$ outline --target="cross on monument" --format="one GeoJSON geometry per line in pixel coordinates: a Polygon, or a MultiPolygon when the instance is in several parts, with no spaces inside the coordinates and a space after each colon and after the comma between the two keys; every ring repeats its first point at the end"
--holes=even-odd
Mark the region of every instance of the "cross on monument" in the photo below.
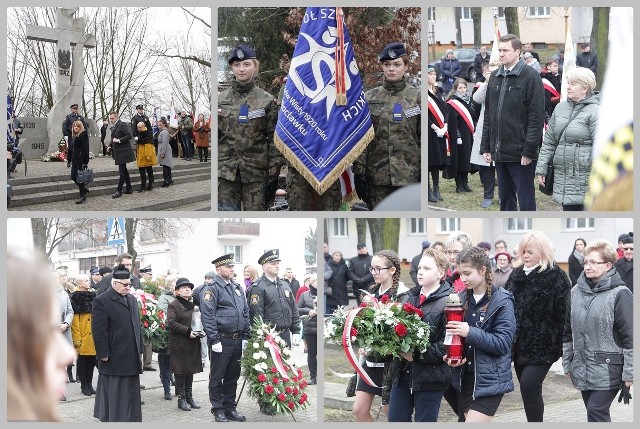
{"type": "Polygon", "coordinates": [[[74,103],[82,105],[82,97],[84,86],[84,75],[83,48],[94,48],[96,44],[95,36],[85,32],[86,18],[73,18],[78,8],[58,8],[56,10],[56,28],[33,25],[26,25],[27,39],[47,42],[56,43],[57,70],[55,102],[47,117],[47,127],[49,139],[49,147],[48,152],[54,152],[58,149],[57,145],[62,137],[61,128],[64,120],[69,111],[69,106],[74,103]]]}

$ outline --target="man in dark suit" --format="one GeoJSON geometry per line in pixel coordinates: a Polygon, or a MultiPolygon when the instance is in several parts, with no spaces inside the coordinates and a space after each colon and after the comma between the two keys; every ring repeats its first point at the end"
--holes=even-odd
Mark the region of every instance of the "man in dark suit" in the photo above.
{"type": "Polygon", "coordinates": [[[132,147],[130,143],[132,136],[129,126],[120,120],[118,112],[110,112],[109,117],[111,125],[111,141],[110,145],[115,163],[119,168],[119,180],[117,189],[111,198],[117,198],[122,197],[123,187],[126,183],[126,189],[124,193],[129,194],[133,194],[130,177],[126,164],[135,161],[135,155],[132,147]]]}
{"type": "Polygon", "coordinates": [[[201,314],[202,324],[207,337],[210,350],[209,396],[216,422],[245,421],[246,417],[237,412],[235,400],[238,380],[241,373],[240,359],[250,337],[251,324],[249,318],[249,311],[245,297],[244,286],[239,285],[233,281],[234,273],[234,254],[228,254],[219,257],[212,261],[216,268],[217,273],[212,284],[206,284],[200,292],[201,314]]]}
{"type": "Polygon", "coordinates": [[[124,265],[118,265],[113,272],[110,289],[95,298],[92,309],[92,330],[98,364],[99,375],[93,416],[104,422],[124,421],[129,422],[142,421],[140,385],[142,342],[141,328],[136,297],[129,293],[131,286],[131,273],[124,265]]]}

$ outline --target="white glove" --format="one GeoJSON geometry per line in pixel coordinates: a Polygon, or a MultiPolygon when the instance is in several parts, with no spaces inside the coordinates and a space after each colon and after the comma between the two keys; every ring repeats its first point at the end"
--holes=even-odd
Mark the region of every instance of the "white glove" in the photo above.
{"type": "Polygon", "coordinates": [[[297,346],[300,342],[300,334],[292,334],[292,345],[297,346]]]}
{"type": "Polygon", "coordinates": [[[248,340],[242,340],[242,350],[244,351],[246,349],[248,342],[248,340]]]}
{"type": "Polygon", "coordinates": [[[457,138],[456,142],[458,145],[462,145],[462,140],[461,138],[457,138]]]}
{"type": "Polygon", "coordinates": [[[133,138],[135,139],[133,140],[138,141],[138,137],[137,136],[133,138]]]}
{"type": "Polygon", "coordinates": [[[211,347],[212,352],[219,353],[223,352],[222,351],[222,346],[221,342],[220,342],[213,344],[211,347]]]}
{"type": "Polygon", "coordinates": [[[117,138],[113,138],[113,143],[120,143],[120,140],[117,138]]]}
{"type": "Polygon", "coordinates": [[[65,143],[69,143],[68,142],[69,137],[68,136],[64,136],[65,143]]]}
{"type": "Polygon", "coordinates": [[[441,138],[442,137],[446,134],[447,130],[444,126],[443,128],[436,127],[435,134],[436,132],[437,137],[441,138]]]}

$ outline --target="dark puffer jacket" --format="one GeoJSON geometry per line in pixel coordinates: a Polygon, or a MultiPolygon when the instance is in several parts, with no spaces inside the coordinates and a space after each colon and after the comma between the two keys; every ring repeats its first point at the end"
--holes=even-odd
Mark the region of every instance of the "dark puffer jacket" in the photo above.
{"type": "Polygon", "coordinates": [[[413,287],[405,296],[405,300],[415,306],[420,308],[423,313],[422,321],[428,323],[430,327],[429,337],[430,345],[424,352],[413,352],[413,362],[409,362],[404,359],[394,359],[390,367],[385,385],[396,385],[400,382],[402,377],[406,377],[409,370],[411,380],[410,385],[413,391],[419,392],[423,391],[446,390],[452,379],[452,369],[442,360],[446,352],[444,344],[446,320],[444,313],[445,302],[450,294],[455,293],[453,288],[449,283],[443,282],[437,290],[430,295],[421,306],[420,297],[421,286],[413,287]]]}
{"type": "Polygon", "coordinates": [[[527,276],[521,266],[514,270],[505,284],[505,288],[514,295],[517,329],[513,347],[515,365],[538,365],[551,364],[559,359],[562,355],[562,336],[564,324],[564,318],[571,285],[567,274],[555,264],[543,271],[536,269],[527,276]]]}
{"type": "MultiPolygon", "coordinates": [[[[513,391],[514,387],[511,368],[511,351],[516,329],[516,322],[514,312],[513,295],[503,288],[493,287],[492,296],[486,311],[486,317],[479,327],[471,326],[465,344],[474,348],[475,352],[473,359],[475,363],[475,386],[473,394],[475,398],[503,394],[513,391]]],[[[463,366],[454,369],[454,378],[452,385],[459,392],[461,388],[463,366]]],[[[463,305],[466,300],[466,291],[459,294],[463,305]]]]}
{"type": "Polygon", "coordinates": [[[336,263],[331,259],[326,263],[333,273],[327,283],[332,289],[332,295],[326,295],[326,302],[330,305],[348,305],[349,301],[346,284],[348,280],[348,267],[344,259],[341,259],[339,263],[336,263]]]}

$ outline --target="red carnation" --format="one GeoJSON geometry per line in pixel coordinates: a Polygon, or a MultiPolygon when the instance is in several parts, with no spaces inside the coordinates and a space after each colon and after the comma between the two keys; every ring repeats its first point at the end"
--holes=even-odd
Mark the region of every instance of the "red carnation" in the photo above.
{"type": "Polygon", "coordinates": [[[265,388],[265,393],[270,394],[272,394],[274,391],[274,387],[270,385],[267,385],[265,388]]]}
{"type": "Polygon", "coordinates": [[[298,387],[294,387],[293,392],[294,395],[298,395],[299,391],[298,387]]]}
{"type": "Polygon", "coordinates": [[[305,400],[306,401],[308,397],[309,396],[305,393],[303,393],[301,397],[301,399],[305,400]]]}
{"type": "Polygon", "coordinates": [[[357,329],[352,327],[350,330],[350,336],[352,337],[356,337],[358,333],[357,329]]]}
{"type": "Polygon", "coordinates": [[[276,367],[275,366],[271,368],[271,372],[273,373],[277,373],[278,371],[276,367]]]}
{"type": "Polygon", "coordinates": [[[416,309],[413,305],[409,303],[405,303],[402,307],[403,311],[404,311],[410,314],[414,313],[416,309]]]}
{"type": "Polygon", "coordinates": [[[301,405],[305,403],[306,401],[306,399],[304,398],[300,398],[298,401],[299,404],[301,405]]]}
{"type": "Polygon", "coordinates": [[[277,399],[282,402],[284,402],[286,398],[286,395],[284,393],[280,393],[279,395],[278,393],[277,399]]]}
{"type": "Polygon", "coordinates": [[[298,380],[298,378],[294,376],[293,375],[292,380],[293,382],[297,382],[298,380]]]}
{"type": "Polygon", "coordinates": [[[259,374],[257,378],[259,382],[266,382],[267,380],[267,378],[265,374],[259,374]]]}
{"type": "Polygon", "coordinates": [[[162,310],[158,311],[158,316],[159,318],[163,318],[164,316],[164,314],[162,310]]]}
{"type": "Polygon", "coordinates": [[[294,390],[290,387],[288,385],[285,389],[285,391],[287,394],[291,394],[293,391],[294,390]]]}
{"type": "Polygon", "coordinates": [[[416,308],[415,313],[419,318],[422,318],[423,316],[423,312],[419,309],[416,308]]]}
{"type": "Polygon", "coordinates": [[[290,401],[288,404],[289,409],[292,410],[294,409],[295,405],[294,403],[290,401]]]}
{"type": "Polygon", "coordinates": [[[147,327],[148,329],[149,325],[148,321],[144,321],[143,324],[146,329],[147,327]]]}
{"type": "Polygon", "coordinates": [[[390,297],[388,295],[384,295],[380,298],[380,302],[383,304],[387,304],[390,301],[390,297]]]}
{"type": "Polygon", "coordinates": [[[406,326],[400,323],[399,323],[395,326],[394,330],[400,337],[404,337],[407,333],[407,329],[406,326]]]}
{"type": "Polygon", "coordinates": [[[146,315],[147,314],[147,310],[143,308],[142,311],[142,315],[146,315]]]}
{"type": "Polygon", "coordinates": [[[302,371],[299,367],[297,370],[298,376],[299,377],[301,378],[303,375],[302,371]]]}
{"type": "Polygon", "coordinates": [[[278,377],[274,377],[273,376],[272,381],[274,384],[278,384],[279,380],[279,378],[278,377]]]}
{"type": "Polygon", "coordinates": [[[364,307],[362,308],[368,307],[368,304],[366,302],[362,302],[360,305],[360,307],[364,307]]]}
{"type": "Polygon", "coordinates": [[[165,324],[163,323],[160,325],[163,330],[165,328],[165,324]]]}

